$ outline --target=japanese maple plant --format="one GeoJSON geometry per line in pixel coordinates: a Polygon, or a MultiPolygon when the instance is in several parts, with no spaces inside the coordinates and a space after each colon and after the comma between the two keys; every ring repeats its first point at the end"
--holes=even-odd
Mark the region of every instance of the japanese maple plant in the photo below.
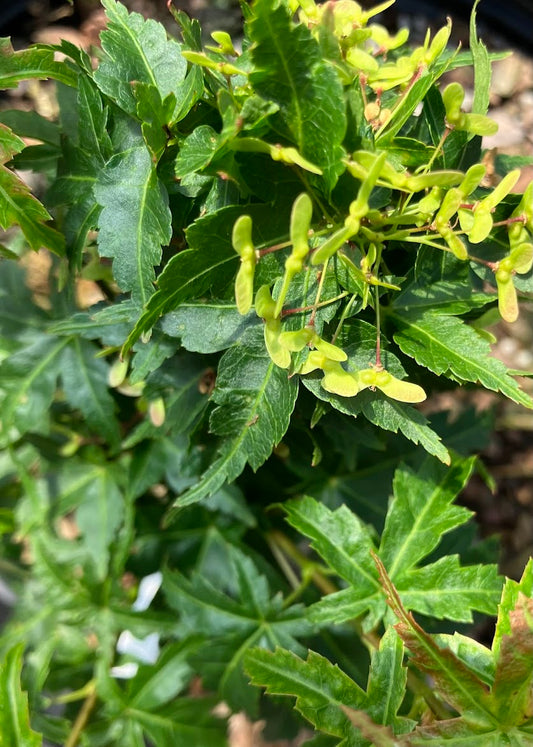
{"type": "Polygon", "coordinates": [[[103,0],[108,23],[92,56],[68,41],[14,51],[9,39],[0,40],[0,88],[11,89],[28,80],[55,80],[58,114],[47,120],[35,111],[3,110],[0,114],[0,226],[6,230],[0,267],[0,467],[3,594],[17,598],[0,639],[0,745],[87,745],[216,747],[228,743],[227,719],[241,711],[266,721],[265,739],[298,739],[310,747],[374,745],[532,745],[533,736],[533,565],[528,564],[520,581],[498,576],[494,542],[477,540],[471,512],[455,500],[479,464],[475,453],[490,433],[490,419],[466,407],[455,421],[420,404],[446,389],[483,387],[530,409],[533,402],[491,350],[494,320],[516,321],[520,300],[533,297],[533,183],[521,195],[513,192],[525,159],[499,156],[487,171],[481,139],[497,129],[487,112],[493,58],[476,34],[474,8],[468,52],[450,44],[451,22],[415,46],[404,29],[393,35],[375,20],[392,0],[366,10],[353,1],[259,0],[242,4],[243,36],[239,42],[221,30],[204,44],[198,23],[170,6],[179,40],[114,0],[103,0]],[[44,248],[49,259],[40,295],[25,276],[28,254],[44,248]],[[473,65],[476,89],[470,106],[459,82],[441,82],[444,73],[473,65]],[[492,642],[469,637],[479,615],[497,616],[492,642]],[[41,172],[46,186],[35,197],[22,179],[27,171],[41,172]],[[100,300],[89,306],[79,289],[89,284],[100,300]]]}

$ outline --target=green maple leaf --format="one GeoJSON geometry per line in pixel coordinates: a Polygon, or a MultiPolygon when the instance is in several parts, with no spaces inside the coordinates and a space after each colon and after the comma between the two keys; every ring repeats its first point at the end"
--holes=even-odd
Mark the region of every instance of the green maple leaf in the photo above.
{"type": "Polygon", "coordinates": [[[364,627],[371,630],[385,614],[386,608],[377,574],[369,559],[376,549],[407,608],[437,617],[466,621],[472,621],[472,609],[490,613],[495,611],[501,588],[495,566],[485,565],[461,566],[457,556],[447,556],[424,566],[423,561],[435,550],[444,534],[465,523],[471,514],[468,510],[452,504],[453,499],[466,483],[473,467],[473,460],[456,459],[449,469],[430,460],[416,473],[405,466],[396,471],[394,482],[394,497],[390,504],[378,550],[369,528],[345,506],[333,511],[309,497],[284,504],[289,523],[312,540],[312,546],[326,562],[347,584],[347,588],[326,596],[311,608],[311,618],[320,623],[340,623],[364,615],[364,627]]]}
{"type": "Polygon", "coordinates": [[[271,648],[281,646],[301,652],[302,648],[296,639],[309,634],[313,628],[306,619],[303,608],[299,605],[284,607],[281,595],[272,596],[266,577],[260,574],[251,559],[231,545],[228,549],[232,571],[236,580],[236,591],[232,594],[223,589],[217,588],[200,573],[195,573],[190,580],[180,574],[171,572],[166,573],[163,584],[163,590],[170,606],[180,614],[181,623],[185,632],[201,631],[209,639],[209,645],[202,658],[205,670],[212,684],[218,686],[221,697],[233,707],[254,709],[258,693],[248,687],[242,666],[245,654],[253,645],[271,648]]]}
{"type": "Polygon", "coordinates": [[[386,744],[394,744],[391,737],[411,731],[413,722],[397,714],[405,694],[407,671],[403,665],[404,648],[394,629],[390,628],[381,640],[379,648],[372,655],[366,692],[335,665],[317,653],[310,651],[305,661],[289,651],[277,648],[274,652],[253,648],[246,656],[245,667],[252,679],[252,683],[266,688],[267,693],[296,697],[295,708],[318,730],[340,738],[339,747],[366,747],[371,744],[380,744],[365,738],[366,719],[372,723],[378,733],[390,740],[386,744]]]}

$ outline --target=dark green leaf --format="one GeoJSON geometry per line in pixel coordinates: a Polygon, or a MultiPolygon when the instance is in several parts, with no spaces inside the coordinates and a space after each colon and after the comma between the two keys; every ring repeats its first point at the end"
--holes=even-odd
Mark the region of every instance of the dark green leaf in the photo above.
{"type": "Polygon", "coordinates": [[[0,111],[0,122],[13,130],[20,137],[25,137],[39,140],[52,146],[59,146],[60,142],[60,130],[58,124],[51,121],[34,111],[26,111],[15,109],[0,111]]]}
{"type": "Polygon", "coordinates": [[[142,727],[148,738],[158,746],[183,744],[192,747],[225,747],[227,743],[225,723],[210,714],[216,704],[211,700],[206,702],[206,698],[181,698],[152,712],[134,709],[128,712],[128,716],[142,727]]]}
{"type": "Polygon", "coordinates": [[[198,484],[178,498],[176,506],[187,505],[213,493],[225,482],[231,482],[241,473],[247,462],[255,470],[268,458],[274,446],[278,444],[287,429],[296,399],[298,388],[295,378],[289,379],[287,371],[279,368],[271,361],[265,349],[262,329],[252,329],[242,340],[224,354],[219,365],[216,387],[212,397],[217,406],[212,414],[210,422],[211,430],[222,439],[218,457],[209,467],[198,484]]]}
{"type": "Polygon", "coordinates": [[[298,606],[284,608],[280,594],[272,599],[266,578],[260,574],[251,559],[230,546],[229,556],[237,587],[236,599],[224,589],[216,588],[199,572],[189,581],[179,574],[169,573],[165,576],[163,588],[170,605],[178,611],[186,631],[191,632],[201,630],[210,640],[209,650],[202,656],[209,661],[208,671],[212,670],[221,696],[232,707],[253,707],[257,694],[247,686],[242,669],[243,657],[251,646],[261,645],[270,648],[280,645],[301,651],[294,637],[310,634],[311,627],[302,614],[303,610],[298,606]]]}
{"type": "Polygon", "coordinates": [[[242,337],[247,328],[254,324],[259,324],[260,320],[255,313],[251,312],[245,317],[239,314],[234,303],[219,301],[210,301],[205,303],[184,303],[175,311],[165,315],[162,321],[162,328],[165,333],[173,337],[180,337],[182,344],[187,350],[206,354],[218,352],[229,347],[242,337]]]}
{"type": "Polygon", "coordinates": [[[66,398],[71,406],[80,410],[86,419],[89,426],[96,434],[105,438],[112,447],[116,447],[120,439],[119,427],[114,412],[114,401],[108,389],[108,378],[109,366],[103,359],[95,357],[98,350],[92,343],[79,338],[72,338],[69,345],[64,350],[61,361],[61,379],[66,398]]]}
{"type": "Polygon", "coordinates": [[[288,231],[288,213],[290,205],[279,206],[276,211],[269,205],[255,204],[245,208],[238,206],[225,207],[198,219],[188,226],[186,234],[190,249],[180,252],[169,261],[164,270],[158,278],[158,290],[150,300],[144,312],[124,345],[123,352],[129,350],[138,337],[152,327],[160,316],[177,308],[185,301],[200,298],[210,287],[214,294],[220,293],[232,281],[238,262],[238,256],[231,245],[231,235],[234,222],[244,211],[252,217],[254,225],[253,229],[254,241],[261,243],[276,242],[279,238],[281,226],[288,231]]]}
{"type": "Polygon", "coordinates": [[[109,20],[106,30],[102,31],[101,40],[105,55],[94,75],[95,82],[104,93],[115,101],[122,109],[130,114],[135,115],[137,106],[135,90],[131,83],[135,81],[155,86],[163,102],[169,94],[174,93],[185,77],[187,64],[181,54],[180,44],[168,38],[163,25],[151,19],[146,20],[138,13],[129,13],[123,5],[113,0],[102,0],[109,20]]]}
{"type": "Polygon", "coordinates": [[[182,178],[187,175],[200,170],[207,166],[211,161],[219,146],[219,136],[209,125],[201,125],[194,130],[184,141],[180,149],[175,166],[175,173],[178,178],[182,178]]]}
{"type": "Polygon", "coordinates": [[[124,497],[113,477],[112,473],[103,466],[97,470],[93,470],[93,479],[86,487],[76,512],[76,520],[83,537],[83,542],[95,566],[98,578],[103,582],[108,575],[110,554],[110,547],[114,542],[124,516],[124,497]]]}
{"type": "Polygon", "coordinates": [[[127,695],[128,708],[146,711],[152,711],[174,699],[179,693],[183,691],[191,679],[193,672],[187,660],[200,644],[202,639],[191,636],[182,642],[169,644],[162,650],[156,664],[152,666],[140,666],[137,674],[129,683],[127,695]]]}
{"type": "Polygon", "coordinates": [[[490,344],[479,336],[473,328],[454,317],[435,314],[431,312],[391,314],[399,331],[394,334],[394,339],[404,353],[414,358],[419,365],[425,366],[437,374],[443,374],[455,380],[479,383],[488,389],[501,392],[514,401],[528,408],[533,408],[533,402],[529,396],[521,390],[513,378],[508,374],[506,366],[497,359],[490,357],[490,344]]]}
{"type": "Polygon", "coordinates": [[[322,169],[327,192],[331,191],[344,167],[341,162],[343,155],[341,145],[346,128],[346,117],[342,86],[334,68],[323,60],[319,44],[304,24],[294,25],[291,21],[288,9],[284,3],[267,0],[256,0],[253,7],[254,18],[249,25],[249,34],[253,44],[252,57],[255,68],[250,77],[253,87],[264,99],[274,102],[280,109],[280,116],[291,138],[303,156],[322,169]]]}
{"type": "Polygon", "coordinates": [[[68,343],[68,339],[62,339],[51,336],[41,336],[39,340],[20,350],[2,362],[2,378],[7,382],[8,392],[2,406],[2,429],[5,435],[16,421],[16,429],[22,433],[28,430],[47,430],[48,411],[54,397],[64,349],[68,343]]]}
{"type": "Polygon", "coordinates": [[[252,679],[253,684],[265,687],[268,693],[272,694],[292,696],[296,698],[295,708],[318,729],[343,739],[342,743],[343,747],[361,747],[368,744],[356,731],[343,711],[341,705],[364,709],[367,704],[367,696],[360,687],[335,665],[317,653],[310,651],[305,661],[288,651],[279,648],[274,652],[255,649],[246,656],[246,669],[252,679]]]}
{"type": "Polygon", "coordinates": [[[95,196],[102,209],[99,219],[99,251],[102,256],[113,257],[113,269],[117,282],[122,290],[131,290],[133,299],[144,306],[153,292],[153,282],[155,278],[154,266],[160,262],[162,246],[171,242],[171,218],[166,190],[158,178],[155,166],[139,132],[132,129],[127,150],[114,155],[100,173],[95,189],[95,196]]]}

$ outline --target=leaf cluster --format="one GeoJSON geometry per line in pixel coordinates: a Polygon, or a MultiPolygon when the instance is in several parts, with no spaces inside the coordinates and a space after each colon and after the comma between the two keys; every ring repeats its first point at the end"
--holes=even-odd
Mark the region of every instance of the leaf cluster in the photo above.
{"type": "Polygon", "coordinates": [[[220,30],[204,41],[199,24],[172,8],[178,38],[114,0],[102,0],[108,22],[95,58],[67,41],[15,51],[8,39],[0,40],[0,88],[13,88],[28,79],[56,81],[58,119],[15,110],[0,112],[0,227],[7,230],[0,268],[0,570],[17,605],[0,638],[0,744],[128,745],[226,745],[228,713],[244,710],[252,717],[267,716],[275,737],[291,737],[309,721],[317,733],[308,745],[527,744],[531,737],[531,565],[520,582],[501,581],[494,564],[495,543],[477,540],[470,513],[455,501],[475,468],[492,420],[466,409],[454,424],[442,413],[428,415],[417,405],[432,394],[458,386],[478,386],[532,409],[533,402],[491,350],[489,326],[499,315],[511,322],[532,292],[532,192],[512,194],[519,172],[503,160],[499,185],[487,182],[480,137],[494,128],[487,114],[492,59],[471,25],[471,52],[449,49],[450,25],[411,48],[405,32],[391,35],[373,19],[389,2],[365,11],[353,0],[317,5],[311,0],[257,0],[245,5],[242,44],[220,30]],[[464,91],[440,84],[445,71],[473,63],[477,90],[471,112],[463,111],[464,91]],[[465,634],[475,615],[499,614],[492,649],[465,634]],[[19,174],[40,171],[47,188],[34,196],[19,174]],[[296,698],[295,710],[267,700],[258,687],[296,698]],[[46,256],[37,284],[31,273],[35,250],[46,256]]]}

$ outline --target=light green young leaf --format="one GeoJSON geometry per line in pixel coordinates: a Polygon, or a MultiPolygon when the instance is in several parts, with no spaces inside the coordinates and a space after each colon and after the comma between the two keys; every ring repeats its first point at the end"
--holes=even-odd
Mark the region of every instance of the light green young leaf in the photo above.
{"type": "MultiPolygon", "coordinates": [[[[289,379],[287,371],[281,369],[272,362],[265,349],[262,329],[252,328],[240,341],[225,353],[219,364],[216,386],[211,399],[218,405],[211,415],[210,425],[213,432],[222,438],[218,457],[211,464],[198,483],[177,499],[175,506],[179,507],[195,502],[217,490],[225,482],[231,482],[241,473],[247,462],[255,470],[267,459],[273,448],[285,434],[296,399],[298,388],[295,378],[289,379]]],[[[171,511],[168,520],[175,514],[171,511]]]]}
{"type": "Polygon", "coordinates": [[[485,44],[477,37],[476,18],[477,7],[480,0],[476,0],[473,4],[470,19],[470,48],[472,53],[474,73],[474,95],[472,105],[472,113],[478,115],[486,115],[490,101],[491,82],[492,74],[491,62],[485,44]]]}
{"type": "Polygon", "coordinates": [[[471,623],[473,619],[473,609],[493,616],[496,611],[501,589],[501,580],[498,576],[496,564],[483,564],[468,566],[461,566],[458,555],[447,555],[428,565],[413,570],[398,578],[398,587],[403,586],[402,599],[407,608],[438,619],[452,619],[460,622],[471,623]]]}
{"type": "Polygon", "coordinates": [[[419,365],[425,366],[438,375],[444,374],[452,379],[479,383],[489,390],[501,392],[514,401],[528,408],[533,408],[533,402],[529,396],[521,390],[516,382],[507,372],[506,366],[500,361],[490,356],[490,344],[480,337],[472,327],[455,317],[435,314],[431,312],[415,313],[390,314],[399,331],[394,334],[394,339],[404,353],[414,358],[419,365]]]}
{"type": "Polygon", "coordinates": [[[409,119],[420,102],[449,65],[448,61],[436,63],[430,70],[424,69],[419,77],[414,84],[410,86],[405,96],[399,98],[397,104],[393,110],[390,117],[376,134],[376,144],[388,142],[399,133],[402,127],[409,119]]]}
{"type": "Polygon", "coordinates": [[[402,734],[410,731],[415,722],[397,714],[405,696],[407,680],[407,668],[403,666],[404,652],[404,647],[400,638],[393,627],[388,627],[381,639],[378,649],[372,653],[367,689],[367,696],[368,700],[367,713],[376,723],[391,726],[395,734],[402,734]]]}
{"type": "Polygon", "coordinates": [[[255,68],[250,75],[250,80],[255,91],[267,101],[272,101],[279,106],[281,122],[303,157],[321,168],[327,192],[331,191],[344,167],[341,162],[343,151],[341,145],[346,128],[346,116],[342,86],[335,69],[323,61],[319,45],[305,25],[292,23],[288,9],[281,1],[257,0],[253,6],[253,18],[248,27],[250,38],[253,43],[252,58],[255,68]]]}
{"type": "Polygon", "coordinates": [[[175,109],[176,99],[174,93],[169,94],[163,101],[158,89],[154,85],[136,81],[134,88],[137,101],[137,115],[141,123],[141,128],[145,142],[155,162],[158,162],[166,147],[169,137],[168,126],[172,121],[172,116],[175,109]]]}
{"type": "Polygon", "coordinates": [[[33,731],[30,726],[30,717],[27,694],[22,691],[20,682],[24,644],[19,644],[4,654],[2,663],[0,665],[0,746],[5,747],[40,747],[42,743],[42,736],[33,731]]]}
{"type": "MultiPolygon", "coordinates": [[[[101,91],[111,98],[121,109],[135,117],[137,104],[135,90],[130,82],[137,81],[155,86],[163,102],[169,94],[173,94],[185,78],[187,64],[181,54],[181,47],[177,42],[168,38],[164,26],[152,19],[146,20],[138,13],[128,13],[125,6],[113,0],[102,0],[109,20],[107,27],[101,34],[102,47],[105,55],[94,75],[94,79],[101,91]]],[[[175,106],[177,111],[181,102],[176,102],[175,106]]]]}
{"type": "Polygon", "coordinates": [[[113,258],[113,270],[117,283],[123,291],[131,291],[133,300],[144,306],[152,294],[155,275],[153,267],[160,262],[162,246],[171,242],[171,217],[166,190],[158,178],[155,165],[140,133],[132,129],[129,140],[128,149],[114,155],[100,173],[94,191],[96,199],[102,208],[99,219],[99,251],[102,256],[113,258]]]}

